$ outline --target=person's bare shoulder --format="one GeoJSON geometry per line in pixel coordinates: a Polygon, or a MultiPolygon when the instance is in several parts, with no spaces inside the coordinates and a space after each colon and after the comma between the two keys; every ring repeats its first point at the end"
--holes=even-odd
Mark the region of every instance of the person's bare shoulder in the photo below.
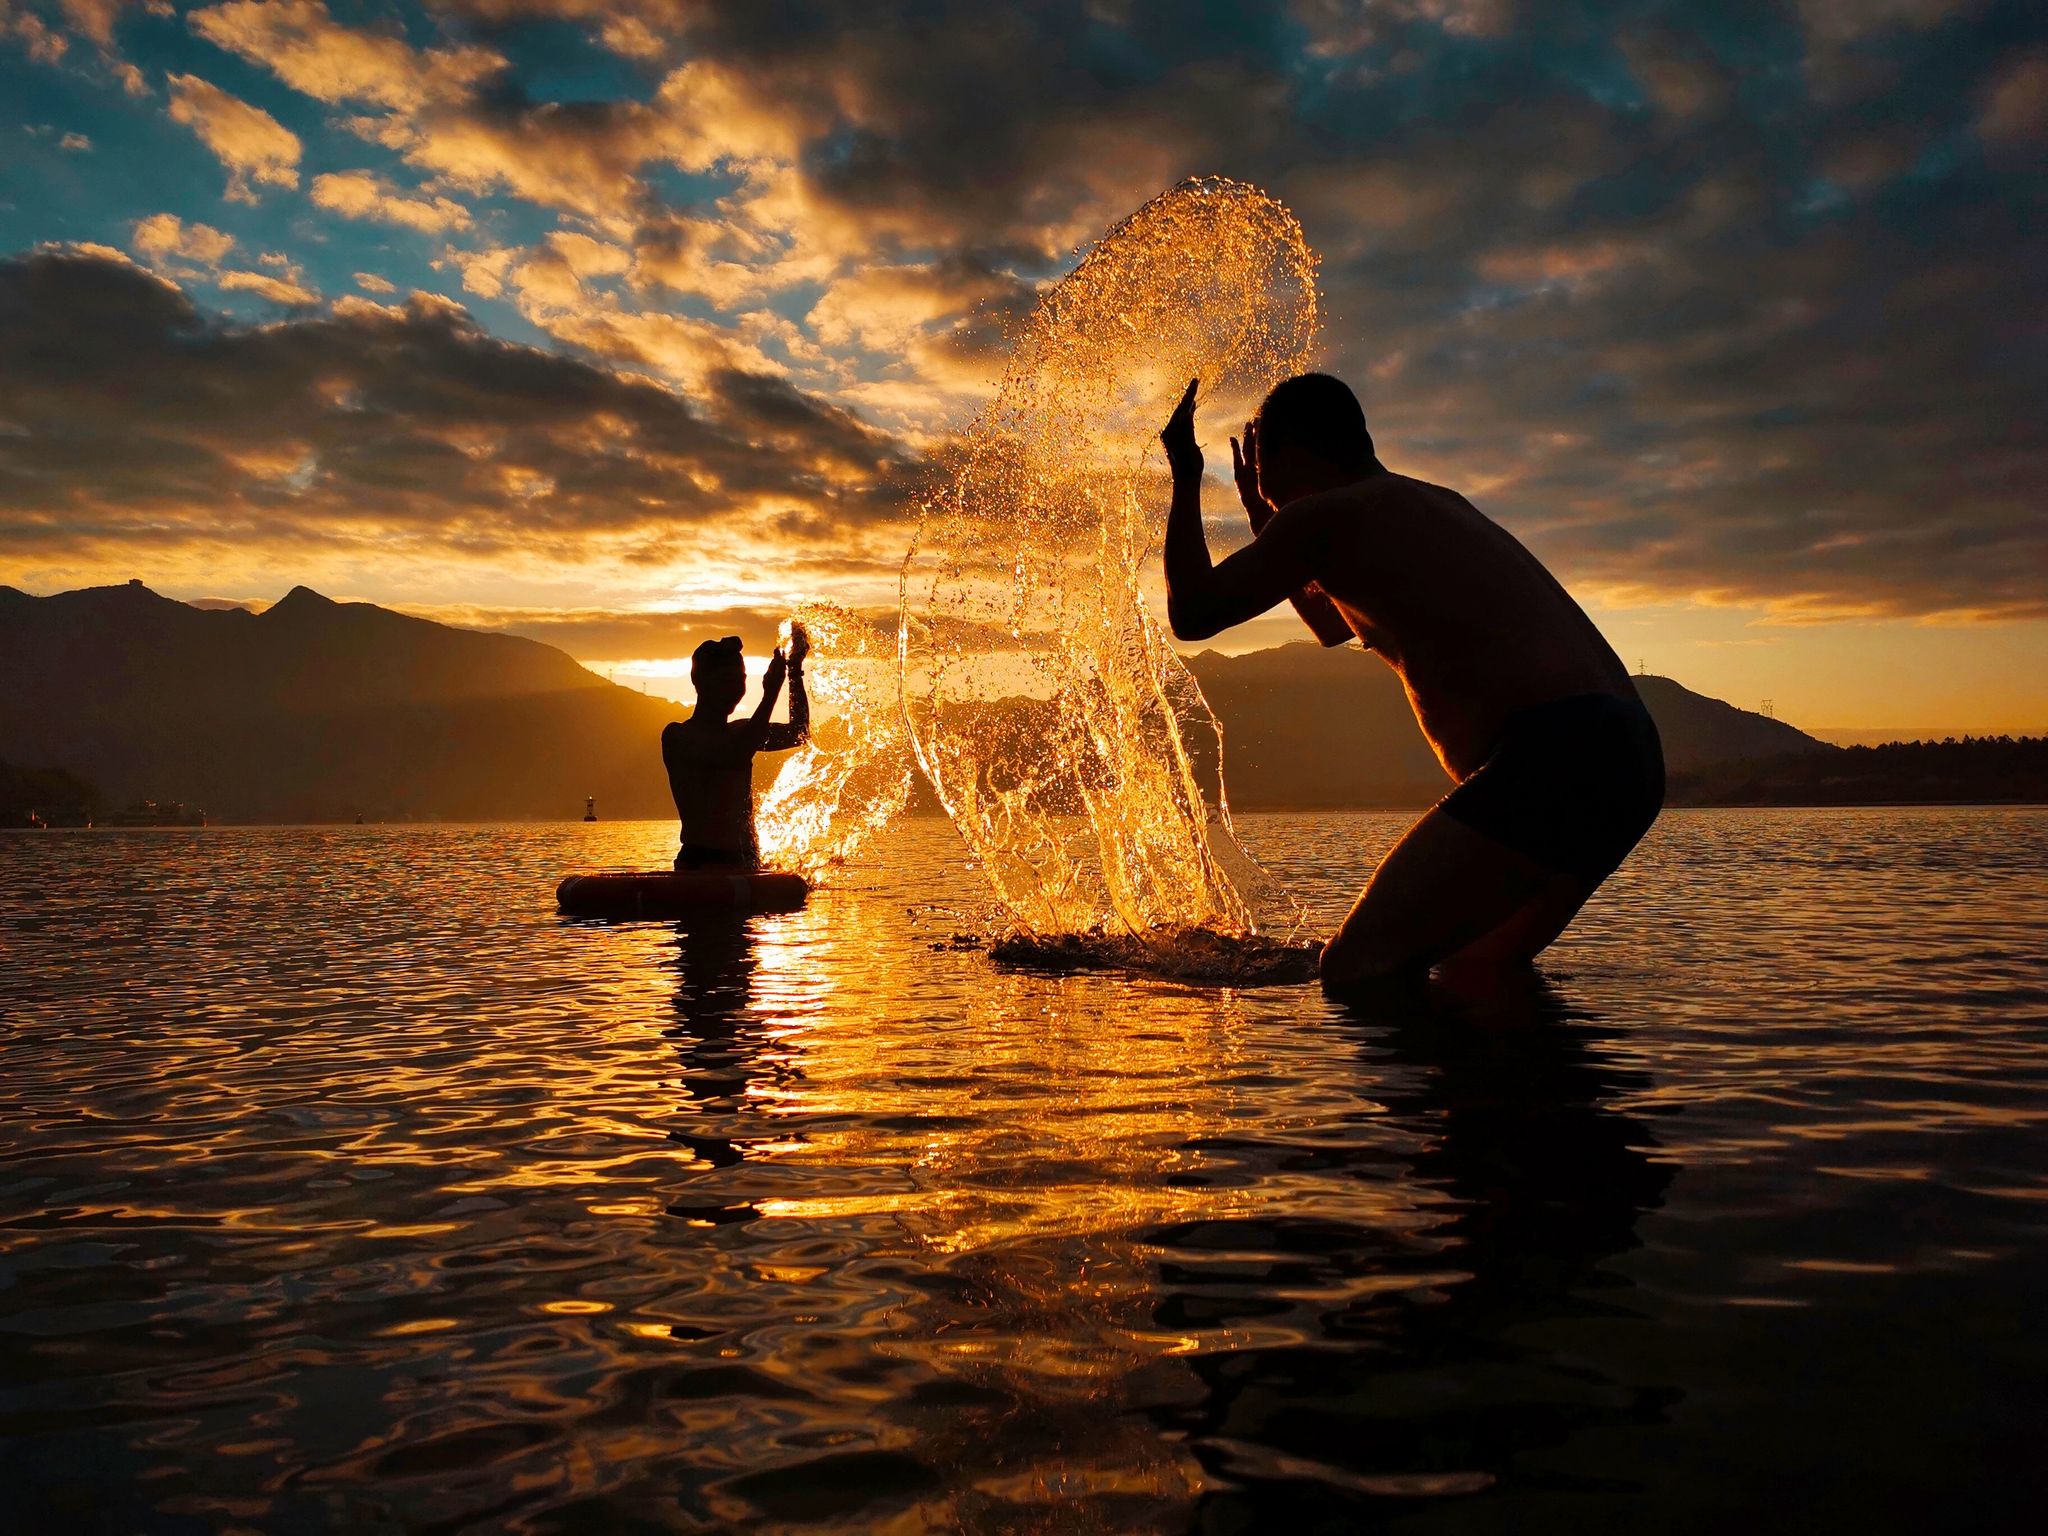
{"type": "Polygon", "coordinates": [[[1274,526],[1286,520],[1289,534],[1318,544],[1331,534],[1356,534],[1385,519],[1389,512],[1412,500],[1421,483],[1389,474],[1380,474],[1294,501],[1275,515],[1274,526]]]}

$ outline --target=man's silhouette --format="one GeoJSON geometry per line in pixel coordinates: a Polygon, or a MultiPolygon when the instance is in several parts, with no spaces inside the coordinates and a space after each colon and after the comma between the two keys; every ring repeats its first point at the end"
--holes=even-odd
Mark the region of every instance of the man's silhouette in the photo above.
{"type": "Polygon", "coordinates": [[[752,869],[758,865],[759,853],[754,818],[752,763],[756,752],[790,750],[808,740],[809,709],[802,671],[809,640],[801,624],[795,624],[787,657],[778,648],[766,668],[760,704],[744,721],[731,718],[747,690],[741,640],[736,635],[701,643],[692,654],[691,675],[697,701],[689,720],[669,724],[662,733],[662,753],[681,827],[681,846],[674,865],[679,870],[712,867],[752,869]],[[778,726],[771,718],[786,677],[790,692],[789,722],[778,726]]]}
{"type": "Polygon", "coordinates": [[[1161,434],[1175,485],[1164,547],[1170,624],[1179,639],[1202,640],[1290,600],[1327,646],[1355,635],[1400,674],[1421,727],[1456,787],[1413,827],[1384,860],[1322,956],[1322,976],[1331,985],[1363,981],[1444,963],[1524,963],[1551,943],[1651,825],[1663,802],[1664,766],[1658,733],[1621,662],[1571,596],[1519,542],[1454,491],[1390,472],[1380,464],[1355,395],[1337,378],[1308,373],[1276,385],[1232,453],[1238,488],[1256,535],[1251,544],[1213,566],[1201,520],[1202,455],[1194,431],[1196,380],[1161,434]]]}

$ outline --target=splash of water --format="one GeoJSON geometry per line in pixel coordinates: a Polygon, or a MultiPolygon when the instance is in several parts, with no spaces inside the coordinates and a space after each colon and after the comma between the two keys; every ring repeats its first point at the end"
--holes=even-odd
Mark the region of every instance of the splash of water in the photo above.
{"type": "Polygon", "coordinates": [[[1014,920],[1030,936],[1098,934],[1163,944],[1191,929],[1242,938],[1294,920],[1294,909],[1234,839],[1218,767],[1214,800],[1204,793],[1199,759],[1221,762],[1221,728],[1154,616],[1139,575],[1163,528],[1168,485],[1155,437],[1187,379],[1200,376],[1209,438],[1237,423],[1273,383],[1308,366],[1317,324],[1316,259],[1291,213],[1253,186],[1213,177],[1181,183],[1112,228],[1042,300],[1018,333],[998,397],[973,420],[950,460],[951,480],[927,500],[903,571],[899,645],[904,713],[919,764],[1014,920]]]}
{"type": "Polygon", "coordinates": [[[911,789],[912,761],[902,721],[894,638],[844,608],[814,603],[797,610],[813,645],[805,676],[813,708],[811,740],[786,759],[757,809],[757,832],[765,864],[799,873],[816,882],[850,858],[905,809],[911,789]]]}

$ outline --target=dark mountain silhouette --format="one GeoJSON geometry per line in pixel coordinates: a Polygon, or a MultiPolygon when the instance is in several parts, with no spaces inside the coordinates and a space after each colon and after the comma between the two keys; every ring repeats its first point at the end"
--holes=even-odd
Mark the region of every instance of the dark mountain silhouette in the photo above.
{"type": "MultiPolygon", "coordinates": [[[[1191,667],[1224,728],[1227,777],[1232,806],[1240,809],[1423,805],[1440,796],[1450,785],[1413,718],[1404,690],[1392,670],[1353,647],[1325,650],[1310,643],[1297,643],[1236,657],[1206,650],[1192,659],[1191,667]]],[[[1836,750],[1785,724],[1690,691],[1667,677],[1639,676],[1634,681],[1659,728],[1672,774],[1692,774],[1717,764],[1836,750]]]]}
{"type": "Polygon", "coordinates": [[[519,638],[460,630],[364,604],[339,604],[300,586],[263,613],[193,608],[133,583],[39,598],[0,587],[0,748],[13,760],[60,766],[94,781],[117,804],[144,797],[178,800],[233,820],[574,815],[591,794],[605,815],[659,815],[671,809],[655,743],[677,707],[609,684],[550,646],[519,638]]]}
{"type": "MultiPolygon", "coordinates": [[[[301,586],[263,613],[183,605],[134,583],[38,598],[0,586],[0,750],[9,760],[62,768],[92,781],[114,805],[142,798],[176,800],[229,820],[570,817],[594,794],[602,816],[666,816],[671,809],[658,755],[659,730],[680,708],[607,683],[556,649],[528,639],[460,630],[364,604],[337,604],[301,586]]],[[[1447,787],[1392,673],[1369,656],[1299,644],[1234,658],[1204,651],[1192,666],[1225,727],[1231,802],[1240,809],[1424,805],[1447,787]]],[[[1637,679],[1662,731],[1675,775],[1746,760],[1835,751],[1787,726],[1695,694],[1664,678],[1637,679]]],[[[1031,705],[991,705],[991,729],[1030,726],[1031,705]]]]}

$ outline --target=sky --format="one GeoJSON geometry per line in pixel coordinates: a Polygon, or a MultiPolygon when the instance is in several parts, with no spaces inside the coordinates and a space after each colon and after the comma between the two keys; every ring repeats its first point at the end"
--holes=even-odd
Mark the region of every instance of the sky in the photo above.
{"type": "MultiPolygon", "coordinates": [[[[1813,729],[1866,733],[2048,729],[2048,11],[2033,0],[1817,0],[1709,5],[1516,0],[1085,0],[1031,4],[653,0],[457,0],[443,4],[0,0],[0,582],[41,593],[138,578],[174,598],[273,601],[294,585],[556,643],[595,668],[679,697],[679,659],[703,635],[738,631],[757,649],[797,600],[889,606],[930,458],[994,390],[1009,328],[1107,225],[1188,174],[1241,177],[1287,202],[1322,258],[1325,366],[1355,383],[1388,466],[1461,489],[1552,566],[1631,664],[1813,729]]],[[[1238,650],[1299,637],[1280,615],[1225,637],[1238,650]]],[[[1208,497],[1219,546],[1242,536],[1227,484],[1208,497]]],[[[1228,463],[1224,422],[1204,425],[1212,470],[1228,463]]]]}

